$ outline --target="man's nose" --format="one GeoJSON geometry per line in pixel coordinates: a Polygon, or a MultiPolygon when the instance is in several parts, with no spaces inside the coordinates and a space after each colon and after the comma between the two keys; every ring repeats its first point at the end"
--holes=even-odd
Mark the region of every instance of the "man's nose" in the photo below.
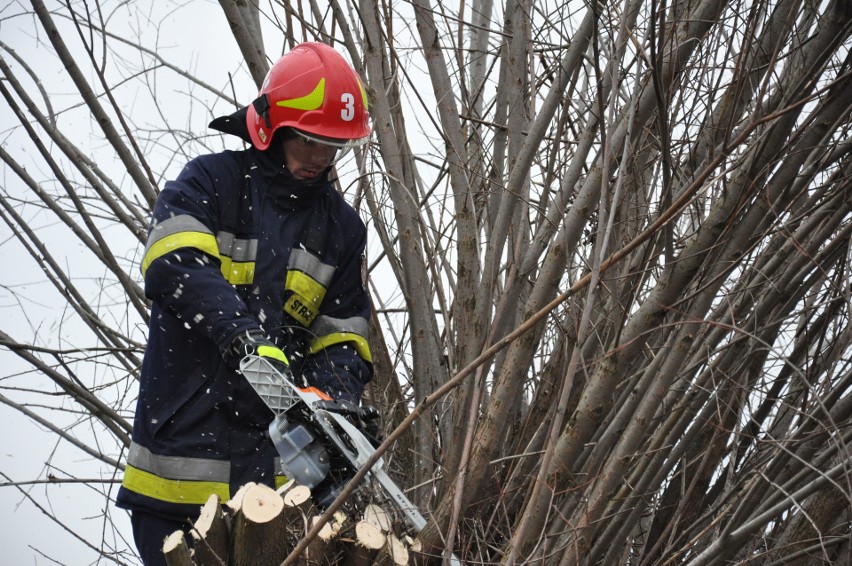
{"type": "Polygon", "coordinates": [[[329,164],[332,160],[334,156],[334,149],[324,146],[318,146],[315,150],[311,155],[311,163],[315,165],[325,165],[329,164]]]}

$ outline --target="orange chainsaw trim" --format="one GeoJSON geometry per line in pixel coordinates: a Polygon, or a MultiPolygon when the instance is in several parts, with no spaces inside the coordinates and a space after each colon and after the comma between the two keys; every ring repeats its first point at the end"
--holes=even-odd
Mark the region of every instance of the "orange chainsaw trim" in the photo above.
{"type": "Polygon", "coordinates": [[[312,393],[318,396],[322,400],[331,401],[334,399],[316,387],[308,387],[306,388],[299,388],[300,391],[304,393],[312,393]]]}

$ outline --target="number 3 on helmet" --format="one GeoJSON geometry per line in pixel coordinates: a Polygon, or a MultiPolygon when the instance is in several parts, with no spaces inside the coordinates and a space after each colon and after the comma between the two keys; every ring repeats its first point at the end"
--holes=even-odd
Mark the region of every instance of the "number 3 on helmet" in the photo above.
{"type": "Polygon", "coordinates": [[[327,44],[310,42],[297,45],[274,64],[267,74],[257,98],[248,108],[246,120],[253,146],[262,150],[268,149],[275,131],[282,127],[292,127],[309,137],[326,144],[342,147],[358,146],[366,142],[370,133],[366,91],[357,74],[341,54],[327,44]]]}

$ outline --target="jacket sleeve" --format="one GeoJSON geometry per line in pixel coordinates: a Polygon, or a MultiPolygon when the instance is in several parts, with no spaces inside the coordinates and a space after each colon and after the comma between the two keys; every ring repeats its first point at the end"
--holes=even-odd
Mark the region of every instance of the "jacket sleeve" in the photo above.
{"type": "Polygon", "coordinates": [[[224,166],[215,160],[227,159],[222,154],[194,159],[189,163],[175,180],[166,183],[156,202],[142,264],[146,296],[168,313],[183,321],[184,326],[194,329],[213,340],[223,351],[236,334],[259,325],[250,315],[244,302],[223,275],[217,240],[220,190],[235,190],[239,185],[239,168],[234,162],[233,167],[224,166]]]}
{"type": "Polygon", "coordinates": [[[319,313],[309,328],[311,339],[308,344],[305,360],[301,372],[311,385],[318,387],[335,399],[358,403],[365,386],[371,379],[373,371],[369,340],[368,323],[370,315],[370,301],[362,279],[363,262],[366,245],[366,229],[358,218],[357,223],[358,231],[347,241],[351,243],[331,283],[319,313]]]}

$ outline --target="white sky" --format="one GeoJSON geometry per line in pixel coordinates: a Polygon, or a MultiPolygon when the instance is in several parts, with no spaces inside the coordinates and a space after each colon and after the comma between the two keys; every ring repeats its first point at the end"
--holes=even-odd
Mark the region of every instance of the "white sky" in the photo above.
{"type": "MultiPolygon", "coordinates": [[[[146,28],[143,44],[219,88],[228,84],[228,72],[233,73],[238,95],[247,102],[257,93],[249,76],[239,68],[240,55],[217,1],[197,0],[181,3],[149,0],[128,5],[136,14],[129,18],[127,9],[117,11],[109,25],[125,24],[122,35],[129,38],[137,37],[135,29],[146,28]],[[138,14],[146,10],[149,22],[138,14]]],[[[5,223],[0,226],[0,251],[4,264],[0,281],[0,329],[20,340],[30,340],[33,335],[60,342],[64,348],[90,346],[93,340],[88,330],[78,333],[71,322],[57,329],[57,320],[65,305],[33,261],[15,241],[5,223]],[[22,292],[32,303],[19,304],[17,298],[22,292]]],[[[18,15],[30,8],[28,4],[5,3],[0,9],[0,40],[37,69],[56,111],[63,110],[59,119],[60,129],[82,147],[90,147],[89,156],[107,171],[114,171],[118,183],[124,174],[110,147],[105,143],[84,108],[66,108],[73,103],[75,89],[48,47],[37,42],[35,15],[18,15]]],[[[4,548],[0,564],[111,564],[98,558],[98,554],[53,522],[14,487],[0,487],[0,548],[4,548]]],[[[45,462],[50,462],[57,477],[97,478],[109,473],[109,468],[93,459],[4,404],[0,404],[0,470],[17,482],[47,476],[45,462]]],[[[85,485],[34,485],[25,487],[35,500],[98,544],[106,531],[105,545],[124,550],[131,539],[126,513],[113,508],[105,509],[105,498],[85,485]],[[126,541],[112,540],[111,529],[103,523],[105,513],[118,523],[126,541]]],[[[160,71],[156,85],[157,99],[166,106],[178,128],[201,132],[211,117],[203,100],[214,98],[197,87],[190,93],[201,100],[191,104],[186,81],[160,71]]],[[[16,355],[0,348],[0,388],[16,387],[53,389],[46,378],[35,374],[17,375],[24,367],[16,355]]],[[[0,144],[19,159],[34,152],[5,103],[0,106],[0,144]]],[[[76,241],[65,250],[51,250],[69,266],[69,273],[76,278],[99,277],[103,270],[76,241]]],[[[159,123],[159,116],[149,115],[149,92],[122,90],[121,106],[133,119],[135,127],[159,123]]],[[[128,233],[109,232],[113,252],[135,260],[141,249],[128,233]]],[[[183,165],[183,159],[167,165],[155,151],[147,155],[155,172],[169,178],[183,165]]],[[[22,183],[4,166],[0,178],[1,188],[11,194],[27,195],[22,183]]],[[[63,227],[42,227],[38,235],[55,245],[63,240],[63,227]]],[[[75,417],[62,411],[40,413],[65,425],[75,417]]],[[[136,339],[144,342],[144,329],[138,320],[128,322],[137,327],[136,339]]],[[[98,295],[98,280],[80,284],[98,295]]],[[[31,173],[41,180],[49,175],[33,165],[31,173]]],[[[75,34],[63,35],[70,45],[79,42],[75,34]]],[[[4,50],[1,56],[15,68],[14,62],[4,50]]],[[[125,554],[124,563],[137,564],[131,555],[125,554]]],[[[38,40],[47,41],[39,25],[38,40]]],[[[0,393],[13,398],[9,389],[0,389],[0,393]]],[[[56,9],[58,4],[47,2],[49,10],[56,9]]],[[[118,2],[106,2],[107,8],[114,8],[118,2]]],[[[13,396],[18,403],[26,397],[13,396]]],[[[280,51],[280,45],[269,53],[280,51]]]]}

